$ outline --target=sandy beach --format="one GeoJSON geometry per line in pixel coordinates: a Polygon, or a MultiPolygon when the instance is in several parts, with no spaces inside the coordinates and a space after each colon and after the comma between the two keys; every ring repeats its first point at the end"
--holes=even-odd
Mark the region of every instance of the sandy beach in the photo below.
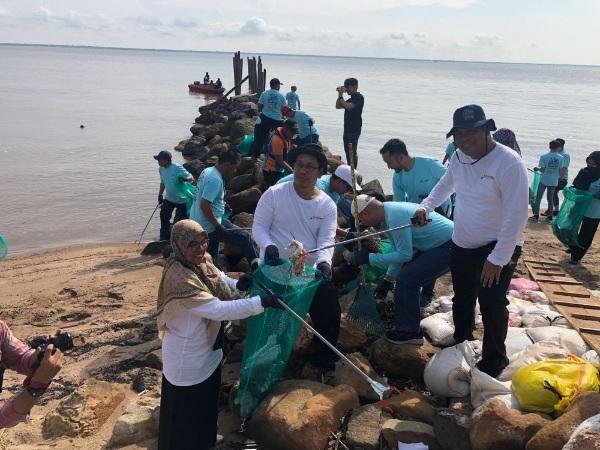
{"type": "MultiPolygon", "coordinates": [[[[76,348],[67,356],[65,365],[40,406],[33,407],[30,422],[0,431],[0,449],[68,448],[79,449],[98,449],[104,447],[111,435],[114,424],[128,402],[124,400],[95,434],[85,437],[47,439],[42,434],[42,424],[45,416],[53,410],[60,401],[90,377],[112,382],[127,382],[126,365],[119,363],[137,354],[147,354],[159,348],[153,316],[162,262],[161,257],[139,256],[140,247],[130,244],[107,244],[71,247],[7,260],[1,263],[0,284],[1,318],[8,323],[17,337],[24,340],[39,335],[51,333],[60,328],[73,334],[76,348]]],[[[559,261],[567,271],[591,290],[600,289],[600,245],[597,241],[579,266],[569,266],[561,244],[554,238],[548,224],[528,224],[523,258],[539,258],[559,261]]],[[[6,398],[18,390],[23,377],[9,370],[6,374],[2,398],[6,398]]],[[[452,294],[448,274],[437,286],[437,295],[452,294]]],[[[135,399],[136,393],[124,383],[127,399],[135,399]]],[[[522,276],[529,276],[521,262],[517,272],[522,276]]],[[[153,448],[154,444],[152,440],[140,446],[128,448],[153,448]]]]}

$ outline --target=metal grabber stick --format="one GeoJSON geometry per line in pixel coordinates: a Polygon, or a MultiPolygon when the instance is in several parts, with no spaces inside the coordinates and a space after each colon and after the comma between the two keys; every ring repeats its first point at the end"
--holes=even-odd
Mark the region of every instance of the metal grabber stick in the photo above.
{"type": "Polygon", "coordinates": [[[153,217],[160,205],[160,203],[158,203],[155,208],[147,222],[146,225],[141,233],[139,239],[133,242],[135,243],[139,246],[141,243],[142,238],[153,217]]]}

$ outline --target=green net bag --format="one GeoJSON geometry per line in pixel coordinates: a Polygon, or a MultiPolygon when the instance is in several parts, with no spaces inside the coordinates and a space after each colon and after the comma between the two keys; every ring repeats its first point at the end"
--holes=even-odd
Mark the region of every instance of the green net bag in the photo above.
{"type": "Polygon", "coordinates": [[[552,220],[552,229],[555,236],[564,244],[568,246],[580,246],[578,240],[578,232],[586,212],[593,198],[589,192],[577,189],[570,185],[563,190],[564,199],[562,203],[558,215],[552,220]]]}
{"type": "Polygon", "coordinates": [[[529,203],[532,208],[535,203],[540,182],[542,174],[538,170],[534,171],[534,172],[530,187],[530,192],[529,203]]]}
{"type": "Polygon", "coordinates": [[[0,236],[0,261],[6,258],[6,257],[8,253],[8,246],[6,241],[3,235],[1,233],[0,236]]]}
{"type": "MultiPolygon", "coordinates": [[[[269,308],[261,314],[248,319],[244,352],[240,374],[240,387],[234,402],[240,407],[241,418],[244,422],[256,407],[281,378],[301,328],[301,323],[285,310],[269,308]]],[[[257,285],[262,284],[278,295],[298,314],[303,317],[307,314],[320,281],[315,280],[315,268],[307,268],[304,275],[298,276],[292,273],[292,265],[288,260],[279,266],[261,266],[254,274],[254,281],[251,291],[253,295],[264,293],[257,285]]]]}
{"type": "Polygon", "coordinates": [[[176,185],[177,192],[182,196],[185,197],[186,209],[189,217],[191,207],[195,196],[197,191],[197,187],[189,182],[180,180],[176,185]]]}
{"type": "MultiPolygon", "coordinates": [[[[375,266],[369,265],[364,268],[366,282],[373,283],[377,282],[380,278],[384,276],[387,271],[388,267],[386,266],[375,266]]],[[[379,247],[380,253],[386,254],[394,251],[394,248],[390,241],[386,240],[380,240],[379,247]]]]}
{"type": "Polygon", "coordinates": [[[251,135],[245,135],[240,143],[236,146],[238,153],[239,153],[243,155],[248,155],[250,152],[254,142],[254,136],[253,134],[251,135]]]}

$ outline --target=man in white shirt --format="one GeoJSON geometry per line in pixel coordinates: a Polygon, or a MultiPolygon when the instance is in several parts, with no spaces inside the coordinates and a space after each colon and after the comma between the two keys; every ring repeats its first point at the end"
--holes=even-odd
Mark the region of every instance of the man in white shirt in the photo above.
{"type": "MultiPolygon", "coordinates": [[[[260,255],[266,263],[276,265],[281,257],[290,257],[289,244],[295,240],[301,242],[306,250],[323,247],[334,243],[337,224],[337,214],[336,205],[330,197],[316,186],[317,179],[322,176],[328,166],[326,158],[319,145],[311,144],[299,147],[290,153],[289,160],[294,170],[294,182],[277,184],[269,188],[262,196],[255,211],[252,234],[260,249],[260,255]]],[[[318,276],[323,280],[316,293],[309,311],[315,327],[330,343],[335,344],[338,338],[341,312],[336,288],[331,281],[331,263],[333,248],[309,254],[306,264],[316,267],[318,276]]],[[[331,369],[335,360],[334,354],[320,342],[315,341],[316,352],[313,362],[320,367],[331,369]]]]}
{"type": "Polygon", "coordinates": [[[450,159],[448,170],[414,214],[420,224],[426,226],[426,216],[455,192],[456,196],[450,265],[454,292],[453,304],[454,336],[456,343],[473,339],[475,302],[479,300],[484,327],[483,352],[478,368],[494,377],[500,374],[508,362],[504,341],[507,333],[508,315],[506,293],[521,252],[521,244],[528,213],[528,185],[526,168],[520,156],[511,149],[495,142],[489,132],[496,129],[494,121],[486,118],[483,109],[477,105],[468,105],[454,111],[453,127],[446,137],[453,136],[457,149],[450,159]]]}

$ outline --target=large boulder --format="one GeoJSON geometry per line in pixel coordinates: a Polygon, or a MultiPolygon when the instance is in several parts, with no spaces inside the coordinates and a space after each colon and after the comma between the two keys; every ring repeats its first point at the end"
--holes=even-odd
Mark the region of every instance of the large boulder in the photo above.
{"type": "Polygon", "coordinates": [[[414,390],[407,389],[396,393],[386,400],[385,406],[391,410],[395,417],[401,417],[416,420],[430,424],[433,424],[435,415],[435,410],[432,405],[428,402],[424,395],[414,390]]]}
{"type": "Polygon", "coordinates": [[[434,433],[442,449],[447,450],[471,450],[470,439],[470,416],[449,408],[445,409],[437,410],[434,419],[434,433]]]}
{"type": "Polygon", "coordinates": [[[354,410],[348,424],[346,435],[346,441],[352,449],[369,450],[377,450],[381,447],[379,445],[382,426],[387,420],[392,419],[390,415],[383,411],[375,404],[369,404],[354,410]]]}
{"type": "Polygon", "coordinates": [[[323,449],[329,440],[330,434],[338,430],[341,424],[341,419],[350,411],[359,406],[357,393],[351,386],[341,385],[334,388],[320,383],[304,380],[287,380],[279,383],[255,410],[248,425],[248,429],[257,442],[259,448],[267,448],[275,450],[310,450],[323,449]]]}
{"type": "Polygon", "coordinates": [[[254,133],[255,118],[245,118],[237,120],[230,125],[229,135],[232,141],[245,135],[250,135],[254,133]]]}
{"type": "Polygon", "coordinates": [[[233,178],[228,182],[227,187],[231,192],[235,194],[243,191],[251,187],[255,184],[254,173],[250,173],[239,175],[233,178]]]}
{"type": "Polygon", "coordinates": [[[485,450],[495,448],[506,450],[523,450],[529,439],[549,421],[537,414],[528,413],[524,414],[507,406],[505,402],[499,399],[492,399],[475,410],[471,418],[470,441],[473,450],[485,450]]]}
{"type": "Polygon", "coordinates": [[[198,159],[194,159],[183,164],[183,167],[197,180],[199,176],[206,167],[204,163],[198,159]]]}
{"type": "MultiPolygon", "coordinates": [[[[375,401],[379,400],[379,396],[373,389],[371,385],[342,359],[339,359],[336,364],[333,382],[334,385],[341,385],[345,384],[353,387],[361,398],[375,401]]],[[[366,374],[374,380],[385,385],[385,381],[380,377],[371,366],[366,358],[359,352],[347,355],[350,360],[360,369],[366,374]]]]}
{"type": "Polygon", "coordinates": [[[257,162],[254,158],[246,156],[241,158],[240,163],[237,170],[237,174],[240,175],[250,173],[254,173],[256,169],[257,162]]]}
{"type": "Polygon", "coordinates": [[[160,409],[160,394],[156,395],[136,398],[132,403],[128,405],[123,413],[115,422],[110,440],[108,446],[120,447],[144,441],[157,436],[158,432],[160,409]]]}
{"type": "Polygon", "coordinates": [[[44,418],[43,433],[46,438],[62,436],[77,437],[90,435],[96,432],[107,420],[126,397],[127,386],[92,379],[88,379],[74,392],[64,399],[44,418]]]}
{"type": "Polygon", "coordinates": [[[578,395],[571,403],[562,415],[539,430],[529,441],[526,448],[528,450],[561,450],[568,440],[575,429],[580,423],[593,416],[600,413],[600,393],[594,392],[585,392],[578,395]]]}
{"type": "Polygon", "coordinates": [[[243,212],[254,213],[257,204],[262,194],[262,192],[257,185],[246,190],[232,195],[227,196],[226,201],[232,209],[233,214],[237,214],[243,212]]]}
{"type": "Polygon", "coordinates": [[[398,442],[407,443],[417,443],[421,442],[427,445],[430,450],[436,450],[440,449],[439,445],[435,437],[434,431],[432,426],[419,422],[404,420],[390,419],[383,424],[382,433],[384,438],[389,446],[394,449],[398,447],[398,442]]]}
{"type": "Polygon", "coordinates": [[[190,161],[193,160],[201,160],[205,158],[210,151],[209,147],[203,145],[199,146],[195,143],[191,141],[187,142],[182,150],[182,155],[185,159],[190,161]]]}
{"type": "Polygon", "coordinates": [[[224,123],[214,123],[206,126],[203,131],[202,134],[207,141],[209,141],[214,137],[217,135],[223,135],[226,127],[224,123]]]}
{"type": "Polygon", "coordinates": [[[196,123],[190,127],[190,131],[193,136],[198,136],[202,135],[205,128],[205,125],[204,125],[196,123]]]}
{"type": "Polygon", "coordinates": [[[377,197],[381,199],[386,197],[380,182],[376,179],[362,184],[362,193],[368,195],[377,197]]]}
{"type": "Polygon", "coordinates": [[[340,350],[347,352],[357,351],[365,348],[369,342],[370,339],[364,330],[350,322],[346,313],[342,313],[341,315],[339,335],[337,345],[340,350]]]}
{"type": "Polygon", "coordinates": [[[421,345],[413,345],[409,344],[399,345],[393,344],[384,339],[379,339],[374,344],[372,348],[374,365],[381,368],[391,374],[405,378],[422,379],[425,366],[431,357],[440,350],[434,347],[426,341],[421,345]]]}

